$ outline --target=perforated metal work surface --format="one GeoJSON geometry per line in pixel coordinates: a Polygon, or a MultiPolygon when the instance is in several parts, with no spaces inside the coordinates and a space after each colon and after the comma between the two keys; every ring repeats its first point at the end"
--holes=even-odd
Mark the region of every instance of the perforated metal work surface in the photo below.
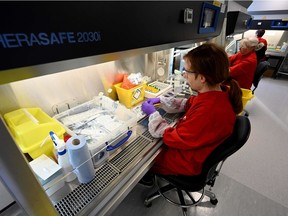
{"type": "Polygon", "coordinates": [[[166,113],[162,116],[170,123],[171,123],[180,118],[181,114],[179,113],[166,113]]]}
{"type": "Polygon", "coordinates": [[[58,211],[61,216],[74,216],[78,214],[82,210],[98,195],[106,188],[107,188],[112,181],[116,179],[120,174],[132,161],[136,159],[141,152],[152,140],[139,136],[125,148],[113,158],[108,162],[107,162],[100,168],[96,172],[95,177],[92,181],[87,184],[81,184],[75,189],[66,196],[59,201],[55,206],[56,210],[58,211]]]}
{"type": "Polygon", "coordinates": [[[144,136],[153,141],[154,140],[156,139],[150,134],[148,130],[143,133],[141,134],[144,136]]]}
{"type": "Polygon", "coordinates": [[[75,189],[66,196],[59,201],[55,206],[56,209],[61,216],[73,216],[78,214],[87,205],[102,191],[108,186],[110,182],[114,180],[120,174],[115,169],[108,164],[104,164],[101,168],[96,171],[95,178],[90,182],[86,184],[81,184],[75,189]]]}
{"type": "MultiPolygon", "coordinates": [[[[101,196],[100,193],[106,189],[108,189],[103,193],[109,192],[111,186],[115,183],[116,178],[120,176],[123,171],[127,169],[130,164],[134,162],[137,163],[137,160],[142,160],[139,156],[143,155],[143,151],[147,146],[155,141],[155,137],[154,139],[147,130],[139,136],[128,145],[120,152],[116,156],[106,163],[96,171],[96,176],[92,181],[87,184],[81,184],[58,202],[56,203],[55,208],[61,216],[75,216],[79,214],[89,204],[96,198],[100,200],[101,196]]],[[[97,202],[99,200],[94,200],[97,202]]],[[[175,114],[171,117],[175,116],[175,114]]],[[[166,118],[170,120],[170,118],[166,118]]]]}
{"type": "Polygon", "coordinates": [[[123,171],[130,163],[131,162],[136,159],[137,155],[139,155],[141,152],[151,141],[143,137],[140,136],[138,137],[117,155],[112,159],[108,162],[114,165],[115,167],[121,171],[123,171]]]}

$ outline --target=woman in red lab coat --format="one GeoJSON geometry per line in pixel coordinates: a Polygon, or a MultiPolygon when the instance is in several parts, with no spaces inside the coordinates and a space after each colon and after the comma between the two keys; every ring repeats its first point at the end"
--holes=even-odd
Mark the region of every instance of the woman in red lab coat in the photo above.
{"type": "Polygon", "coordinates": [[[255,50],[258,44],[259,43],[257,38],[255,37],[251,37],[249,38],[245,38],[240,41],[240,51],[234,55],[229,57],[230,65],[230,76],[237,81],[239,85],[241,88],[250,89],[252,85],[256,68],[257,64],[257,58],[255,50]]]}
{"type": "Polygon", "coordinates": [[[192,89],[198,92],[198,96],[192,96],[188,99],[180,98],[173,98],[161,96],[160,98],[151,98],[142,104],[142,110],[149,115],[149,122],[148,127],[152,137],[163,137],[164,147],[160,154],[156,158],[154,166],[151,168],[151,172],[167,175],[195,175],[201,172],[203,162],[210,153],[232,133],[236,115],[242,111],[242,94],[238,85],[229,75],[229,61],[227,55],[223,49],[216,45],[211,43],[206,43],[192,50],[184,56],[185,68],[183,76],[192,89]],[[155,108],[152,104],[161,102],[161,107],[168,112],[185,112],[183,117],[180,119],[175,127],[170,127],[155,108]],[[230,85],[230,89],[221,83],[225,81],[230,85]]]}

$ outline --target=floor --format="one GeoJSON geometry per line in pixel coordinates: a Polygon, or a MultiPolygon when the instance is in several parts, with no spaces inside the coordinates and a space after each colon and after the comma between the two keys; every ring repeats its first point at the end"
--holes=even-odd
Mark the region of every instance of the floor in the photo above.
{"type": "MultiPolygon", "coordinates": [[[[213,206],[206,197],[199,206],[189,208],[188,214],[192,216],[269,216],[288,216],[288,189],[287,184],[288,174],[287,170],[288,164],[288,93],[288,78],[281,77],[276,79],[264,77],[255,92],[255,97],[247,104],[246,109],[249,113],[249,117],[252,125],[252,129],[250,137],[246,145],[226,161],[213,189],[216,194],[219,201],[217,205],[213,206]]],[[[147,188],[141,185],[136,186],[110,216],[128,216],[133,215],[142,216],[146,215],[153,216],[159,215],[172,216],[182,215],[181,209],[167,202],[162,197],[155,200],[150,208],[146,208],[143,203],[145,196],[154,191],[154,188],[147,188]]],[[[0,216],[20,216],[24,215],[17,207],[17,205],[13,205],[10,209],[0,214],[0,216]]]]}

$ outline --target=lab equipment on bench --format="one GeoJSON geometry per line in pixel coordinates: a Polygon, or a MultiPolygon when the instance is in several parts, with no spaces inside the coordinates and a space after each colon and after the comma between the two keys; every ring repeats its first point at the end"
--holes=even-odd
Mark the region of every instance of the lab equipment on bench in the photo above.
{"type": "Polygon", "coordinates": [[[48,196],[50,196],[64,186],[63,173],[61,170],[61,166],[59,165],[53,160],[44,154],[41,155],[29,163],[33,171],[36,175],[40,183],[48,196]]]}
{"type": "Polygon", "coordinates": [[[4,118],[11,132],[13,137],[23,153],[28,153],[33,160],[45,153],[49,157],[55,158],[54,157],[53,151],[54,147],[52,140],[46,138],[49,137],[49,133],[52,129],[58,137],[62,140],[65,130],[59,122],[52,118],[41,109],[39,108],[22,108],[5,114],[4,118]]]}
{"type": "Polygon", "coordinates": [[[146,83],[143,83],[136,86],[130,89],[126,89],[121,87],[122,83],[119,83],[113,86],[117,89],[116,90],[120,103],[124,105],[128,108],[130,108],[135,105],[144,100],[145,91],[146,85],[146,83]]]}
{"type": "Polygon", "coordinates": [[[178,94],[182,92],[182,85],[181,81],[182,83],[182,78],[181,71],[177,70],[174,70],[174,77],[175,75],[174,80],[174,90],[175,94],[178,94]]]}
{"type": "Polygon", "coordinates": [[[84,135],[95,167],[101,166],[108,158],[111,152],[119,147],[123,144],[133,135],[133,128],[137,123],[137,118],[136,114],[122,105],[117,101],[115,101],[103,95],[99,95],[90,101],[86,102],[61,113],[54,116],[66,129],[71,136],[76,135],[84,135]]]}
{"type": "Polygon", "coordinates": [[[57,151],[57,155],[58,155],[57,159],[58,163],[61,167],[65,178],[64,178],[66,182],[70,182],[74,180],[76,177],[75,173],[73,173],[73,168],[70,161],[70,158],[67,151],[66,145],[64,141],[65,140],[60,140],[57,136],[53,131],[50,131],[50,136],[55,146],[55,148],[57,151]]]}
{"type": "Polygon", "coordinates": [[[80,183],[87,183],[91,181],[95,176],[95,172],[92,160],[91,161],[91,156],[89,152],[85,137],[82,135],[76,136],[78,135],[74,135],[67,140],[67,147],[70,160],[71,163],[74,169],[80,183]]]}
{"type": "Polygon", "coordinates": [[[167,92],[172,89],[172,85],[169,85],[169,84],[157,81],[154,81],[154,82],[147,84],[145,91],[145,97],[148,98],[152,98],[157,97],[167,92]]]}

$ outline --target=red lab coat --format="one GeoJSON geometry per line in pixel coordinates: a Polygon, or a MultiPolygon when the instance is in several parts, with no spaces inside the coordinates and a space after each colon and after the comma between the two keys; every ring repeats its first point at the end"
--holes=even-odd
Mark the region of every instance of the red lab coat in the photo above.
{"type": "Polygon", "coordinates": [[[267,49],[267,45],[268,47],[267,40],[261,37],[257,37],[257,38],[260,44],[262,42],[266,47],[266,51],[267,49]]]}
{"type": "Polygon", "coordinates": [[[242,55],[239,51],[238,53],[234,55],[229,57],[230,65],[230,76],[237,81],[241,88],[250,89],[252,85],[256,68],[257,64],[257,57],[255,52],[254,51],[246,55],[242,55]]]}
{"type": "Polygon", "coordinates": [[[152,172],[153,172],[165,175],[175,175],[179,174],[186,175],[195,175],[200,173],[202,169],[202,165],[208,155],[232,133],[236,117],[229,100],[227,92],[211,91],[212,92],[201,93],[197,96],[191,96],[187,101],[185,108],[187,110],[184,116],[179,121],[175,128],[167,128],[163,134],[164,148],[162,152],[156,157],[154,166],[152,168],[152,172]]]}

